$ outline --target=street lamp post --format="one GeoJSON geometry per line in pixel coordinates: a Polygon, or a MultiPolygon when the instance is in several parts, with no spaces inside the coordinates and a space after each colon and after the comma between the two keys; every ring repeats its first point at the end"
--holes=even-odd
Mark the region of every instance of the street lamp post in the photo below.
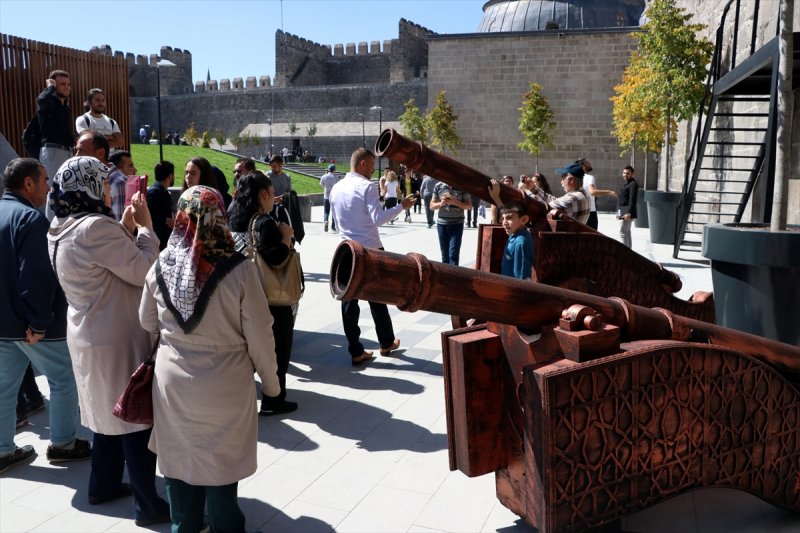
{"type": "Polygon", "coordinates": [[[156,62],[157,72],[157,97],[158,130],[159,160],[163,163],[163,136],[161,116],[160,72],[160,67],[173,67],[177,65],[170,61],[165,59],[162,59],[156,62]]]}
{"type": "Polygon", "coordinates": [[[362,119],[362,145],[365,149],[366,147],[365,132],[365,118],[363,113],[358,114],[362,119]]]}
{"type": "Polygon", "coordinates": [[[272,139],[272,119],[268,119],[269,129],[269,160],[274,154],[274,149],[272,139]]]}
{"type": "MultiPolygon", "coordinates": [[[[371,112],[376,110],[379,111],[379,136],[382,131],[382,107],[375,105],[370,108],[371,112]]],[[[382,157],[378,157],[378,170],[379,176],[382,175],[382,157]]]]}

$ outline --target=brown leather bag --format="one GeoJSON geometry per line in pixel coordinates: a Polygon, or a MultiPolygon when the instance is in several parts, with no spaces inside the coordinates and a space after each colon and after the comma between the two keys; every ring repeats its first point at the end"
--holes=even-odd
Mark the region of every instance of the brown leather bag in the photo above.
{"type": "Polygon", "coordinates": [[[113,414],[126,422],[138,424],[153,424],[153,413],[152,386],[154,375],[154,360],[160,337],[157,337],[149,358],[138,367],[132,375],[126,388],[117,401],[113,410],[113,414]]]}

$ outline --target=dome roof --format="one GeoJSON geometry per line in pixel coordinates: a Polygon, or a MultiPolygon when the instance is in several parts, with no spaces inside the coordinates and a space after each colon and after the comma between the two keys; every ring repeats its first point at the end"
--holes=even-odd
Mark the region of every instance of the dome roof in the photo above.
{"type": "Polygon", "coordinates": [[[549,29],[586,29],[639,26],[645,7],[645,0],[489,0],[483,7],[484,14],[477,32],[500,32],[531,31],[549,29]],[[551,23],[558,24],[557,28],[551,23]]]}

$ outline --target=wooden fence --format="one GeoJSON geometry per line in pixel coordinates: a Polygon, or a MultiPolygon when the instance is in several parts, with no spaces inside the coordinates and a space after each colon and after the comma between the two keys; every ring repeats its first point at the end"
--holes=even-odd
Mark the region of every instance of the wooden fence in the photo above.
{"type": "Polygon", "coordinates": [[[26,156],[22,143],[22,133],[27,123],[36,111],[36,98],[45,89],[47,76],[53,70],[64,70],[70,73],[71,91],[68,101],[73,113],[73,119],[84,113],[83,101],[91,88],[102,88],[106,95],[106,114],[118,122],[127,147],[131,143],[128,137],[130,120],[128,63],[124,58],[92,53],[35,41],[0,33],[0,130],[19,155],[26,156]]]}

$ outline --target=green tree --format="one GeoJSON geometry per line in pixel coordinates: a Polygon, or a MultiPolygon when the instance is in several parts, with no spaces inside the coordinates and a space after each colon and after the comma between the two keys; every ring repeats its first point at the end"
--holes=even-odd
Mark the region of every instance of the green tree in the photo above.
{"type": "Polygon", "coordinates": [[[288,122],[287,126],[290,136],[294,136],[298,129],[298,127],[294,119],[292,119],[288,122]]]}
{"type": "Polygon", "coordinates": [[[250,134],[248,133],[244,133],[240,135],[240,140],[239,145],[246,147],[250,144],[251,138],[250,134]]]}
{"type": "Polygon", "coordinates": [[[317,133],[318,129],[316,123],[311,123],[307,128],[306,133],[309,139],[309,150],[313,155],[313,138],[317,133]]]}
{"type": "Polygon", "coordinates": [[[188,145],[195,146],[198,141],[198,134],[195,122],[191,122],[185,132],[184,136],[188,145]]]}
{"type": "Polygon", "coordinates": [[[242,137],[239,133],[235,133],[230,136],[229,140],[232,145],[236,148],[238,149],[238,148],[242,141],[242,137]]]}
{"type": "Polygon", "coordinates": [[[547,99],[542,93],[543,86],[531,81],[529,91],[523,95],[522,106],[517,109],[521,112],[519,126],[519,130],[523,137],[523,141],[518,144],[517,147],[537,157],[536,167],[538,171],[538,159],[543,147],[552,147],[551,131],[556,125],[547,99]]]}
{"type": "Polygon", "coordinates": [[[202,136],[201,148],[210,148],[210,137],[208,131],[203,131],[202,136]]]}
{"type": "Polygon", "coordinates": [[[217,130],[216,130],[214,134],[214,138],[220,147],[222,147],[225,143],[226,139],[226,135],[224,131],[225,130],[219,129],[217,130]]]}
{"type": "Polygon", "coordinates": [[[426,121],[430,129],[431,137],[431,145],[444,153],[448,149],[455,152],[455,148],[462,143],[456,131],[456,123],[458,116],[454,111],[451,105],[446,98],[446,91],[442,90],[437,96],[435,105],[427,114],[426,121]]]}
{"type": "Polygon", "coordinates": [[[688,23],[691,17],[675,5],[675,0],[653,0],[649,5],[645,14],[648,22],[641,28],[645,31],[634,35],[639,41],[639,52],[632,55],[632,64],[637,72],[647,74],[636,89],[636,99],[641,99],[643,107],[657,112],[658,118],[664,125],[665,143],[667,147],[666,182],[668,187],[670,176],[670,147],[675,138],[672,132],[673,121],[686,120],[696,114],[703,98],[708,64],[713,53],[714,46],[708,39],[697,36],[706,26],[688,23]]]}
{"type": "Polygon", "coordinates": [[[425,118],[421,113],[419,108],[415,104],[415,100],[412,98],[404,103],[405,109],[404,113],[400,115],[399,119],[405,136],[416,141],[427,142],[428,136],[428,129],[425,118]]]}

